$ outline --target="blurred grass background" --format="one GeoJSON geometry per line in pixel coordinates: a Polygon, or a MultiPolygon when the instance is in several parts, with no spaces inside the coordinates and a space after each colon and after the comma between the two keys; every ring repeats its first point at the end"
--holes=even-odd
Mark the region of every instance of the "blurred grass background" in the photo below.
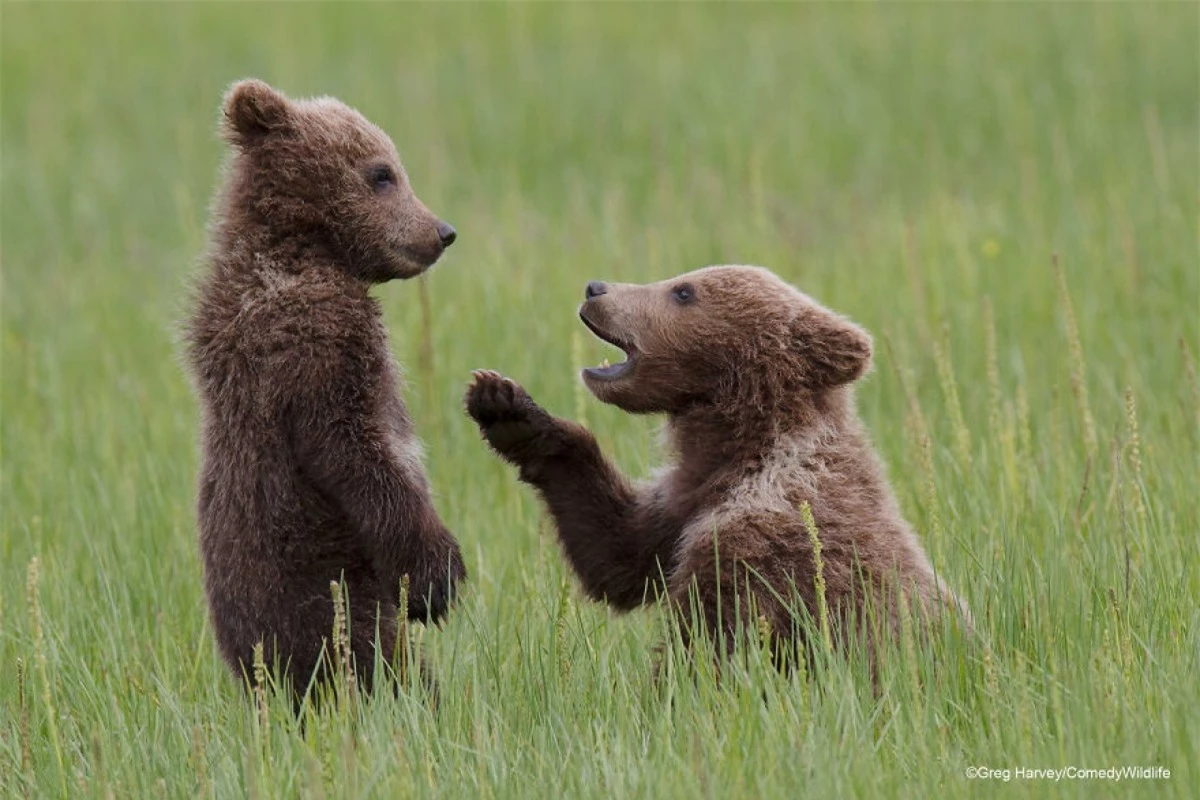
{"type": "Polygon", "coordinates": [[[0,633],[0,794],[40,796],[761,796],[1153,793],[1186,796],[1200,775],[1200,633],[1198,457],[1200,20],[1195,4],[603,4],[4,4],[0,11],[0,261],[2,265],[0,633]],[[443,691],[437,713],[407,695],[295,726],[281,713],[263,723],[218,659],[207,624],[192,516],[198,419],[175,339],[223,154],[215,133],[220,95],[232,80],[253,74],[296,96],[332,94],[357,107],[394,137],[418,193],[461,237],[431,276],[433,369],[417,370],[422,325],[415,284],[379,288],[441,510],[465,549],[473,581],[450,623],[423,636],[443,691]],[[656,464],[655,421],[624,416],[580,395],[575,370],[606,355],[580,328],[574,314],[586,279],[655,280],[711,263],[762,263],[877,334],[877,370],[860,386],[860,408],[933,559],[970,604],[990,650],[982,660],[960,654],[958,672],[925,681],[904,667],[878,698],[858,673],[834,666],[820,686],[749,668],[722,684],[683,676],[656,688],[650,662],[664,625],[653,611],[617,618],[580,598],[531,495],[487,452],[458,408],[471,367],[509,373],[558,414],[583,415],[622,466],[640,475],[656,464]],[[967,781],[967,766],[1056,766],[1167,765],[1172,779],[1153,783],[967,781]]]}

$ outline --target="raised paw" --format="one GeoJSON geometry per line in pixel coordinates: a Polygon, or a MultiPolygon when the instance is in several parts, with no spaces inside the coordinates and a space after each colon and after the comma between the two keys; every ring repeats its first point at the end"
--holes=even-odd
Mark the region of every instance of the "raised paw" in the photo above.
{"type": "Polygon", "coordinates": [[[475,370],[474,380],[468,387],[465,399],[467,413],[475,420],[488,443],[501,455],[513,461],[520,461],[538,454],[544,447],[556,429],[556,420],[538,405],[519,384],[491,370],[475,370]]]}

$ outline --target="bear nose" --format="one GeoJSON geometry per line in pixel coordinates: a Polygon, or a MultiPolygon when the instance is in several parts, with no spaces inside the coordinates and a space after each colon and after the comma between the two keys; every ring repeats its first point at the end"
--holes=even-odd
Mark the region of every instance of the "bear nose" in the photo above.
{"type": "Polygon", "coordinates": [[[437,230],[442,246],[447,247],[454,243],[457,237],[456,229],[450,224],[443,221],[438,224],[437,230]]]}
{"type": "Polygon", "coordinates": [[[589,300],[595,297],[603,295],[607,293],[607,287],[603,282],[595,281],[589,281],[585,290],[585,298],[589,300]]]}

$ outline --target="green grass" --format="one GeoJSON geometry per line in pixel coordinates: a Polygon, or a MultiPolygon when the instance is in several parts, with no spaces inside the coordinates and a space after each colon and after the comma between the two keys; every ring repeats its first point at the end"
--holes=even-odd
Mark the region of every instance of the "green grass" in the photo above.
{"type": "Polygon", "coordinates": [[[1200,449],[1198,208],[1200,57],[1194,4],[448,6],[6,5],[2,9],[0,104],[3,286],[0,591],[0,796],[824,797],[1190,794],[1200,779],[1200,449]],[[219,660],[206,618],[193,515],[198,410],[180,365],[177,325],[204,240],[205,213],[223,153],[214,131],[223,88],[241,76],[258,75],[297,95],[331,93],[357,106],[395,137],[419,193],[462,237],[429,278],[433,370],[417,371],[422,325],[416,284],[379,288],[444,518],[461,539],[473,580],[449,624],[422,637],[443,692],[436,714],[411,695],[333,708],[300,729],[273,703],[263,721],[219,660]],[[531,495],[483,446],[459,405],[470,368],[492,366],[520,380],[551,410],[585,418],[622,467],[642,475],[656,463],[655,420],[628,417],[580,395],[575,368],[605,356],[573,316],[586,279],[651,280],[722,261],[764,264],[876,333],[877,365],[858,398],[903,505],[939,567],[972,606],[986,655],[941,642],[936,653],[901,651],[879,698],[858,671],[836,662],[816,681],[781,678],[753,658],[722,681],[674,673],[655,687],[652,650],[667,628],[654,610],[618,617],[581,598],[531,495]],[[1144,783],[967,781],[966,767],[1105,767],[1128,764],[1168,766],[1171,780],[1144,783]]]}

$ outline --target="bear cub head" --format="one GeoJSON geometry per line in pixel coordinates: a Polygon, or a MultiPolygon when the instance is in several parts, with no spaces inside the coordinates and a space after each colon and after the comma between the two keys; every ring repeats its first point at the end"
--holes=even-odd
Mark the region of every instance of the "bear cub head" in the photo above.
{"type": "Polygon", "coordinates": [[[431,266],[457,237],[454,228],[434,215],[414,194],[395,147],[387,135],[353,109],[332,98],[292,100],[260,80],[244,80],[234,84],[223,99],[221,136],[236,149],[228,199],[232,210],[248,223],[259,225],[283,241],[321,248],[355,277],[371,283],[416,276],[431,266]]]}
{"type": "Polygon", "coordinates": [[[769,414],[774,408],[854,382],[869,369],[872,345],[870,336],[854,323],[824,307],[763,268],[747,266],[713,266],[649,285],[589,282],[579,314],[583,322],[597,337],[623,350],[626,357],[621,363],[583,369],[583,382],[597,398],[632,413],[678,413],[706,406],[751,406],[769,414]]]}

